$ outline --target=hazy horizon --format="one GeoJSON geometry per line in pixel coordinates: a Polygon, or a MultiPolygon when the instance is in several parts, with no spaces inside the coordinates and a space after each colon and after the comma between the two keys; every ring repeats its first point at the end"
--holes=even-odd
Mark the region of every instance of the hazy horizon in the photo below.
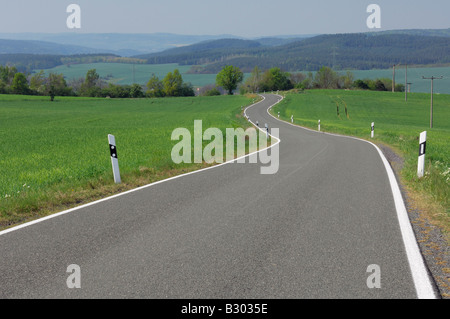
{"type": "Polygon", "coordinates": [[[270,38],[274,37],[283,38],[305,37],[309,37],[321,35],[344,34],[361,33],[398,31],[421,30],[425,31],[428,30],[450,30],[450,27],[446,28],[411,28],[379,30],[370,30],[358,32],[344,32],[332,33],[296,34],[285,34],[263,35],[247,37],[242,36],[233,34],[185,34],[181,33],[159,32],[149,33],[127,32],[100,32],[86,33],[69,31],[55,32],[0,32],[0,35],[69,35],[138,35],[165,35],[201,37],[223,37],[227,36],[246,39],[270,38]]]}
{"type": "Polygon", "coordinates": [[[247,38],[299,35],[306,35],[366,32],[411,29],[449,29],[450,25],[447,15],[450,10],[450,1],[444,0],[421,1],[417,0],[410,1],[404,0],[391,1],[385,0],[371,1],[349,0],[340,1],[320,0],[313,2],[298,0],[279,0],[276,4],[268,0],[248,0],[244,1],[230,0],[225,3],[220,1],[192,0],[188,2],[183,0],[157,0],[150,2],[143,0],[54,0],[38,1],[24,0],[8,1],[2,0],[2,11],[6,13],[0,21],[0,34],[38,33],[57,34],[63,33],[86,34],[164,34],[189,35],[230,35],[247,38]],[[365,23],[370,14],[365,11],[372,2],[381,6],[381,29],[369,29],[365,23]],[[68,29],[66,23],[69,13],[65,12],[69,5],[75,3],[81,7],[81,29],[68,29]]]}

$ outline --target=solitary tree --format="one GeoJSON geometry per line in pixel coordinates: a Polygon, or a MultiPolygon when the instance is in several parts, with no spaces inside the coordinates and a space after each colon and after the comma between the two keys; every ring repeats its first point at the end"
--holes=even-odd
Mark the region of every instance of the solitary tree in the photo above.
{"type": "Polygon", "coordinates": [[[151,97],[164,97],[164,85],[160,79],[154,74],[153,74],[147,84],[147,95],[151,97]]]}
{"type": "Polygon", "coordinates": [[[326,89],[336,89],[338,88],[338,84],[339,78],[338,74],[330,68],[328,67],[323,67],[316,73],[315,80],[315,86],[319,88],[326,89]]]}
{"type": "Polygon", "coordinates": [[[341,88],[350,89],[353,85],[354,80],[354,76],[352,72],[348,71],[347,70],[346,74],[341,76],[340,78],[339,85],[341,88]]]}
{"type": "Polygon", "coordinates": [[[23,73],[15,73],[13,81],[11,85],[11,90],[13,94],[22,94],[24,95],[29,94],[30,90],[29,88],[27,79],[23,73]]]}
{"type": "Polygon", "coordinates": [[[81,94],[87,96],[96,96],[100,89],[97,85],[99,81],[100,77],[101,76],[97,73],[96,69],[91,69],[87,72],[85,80],[81,87],[81,94]]]}
{"type": "Polygon", "coordinates": [[[100,77],[96,70],[97,69],[91,69],[89,70],[88,71],[86,75],[85,82],[85,83],[88,88],[91,88],[95,86],[100,77]]]}
{"type": "Polygon", "coordinates": [[[30,89],[38,94],[44,94],[45,92],[45,84],[46,80],[45,73],[42,69],[39,73],[37,73],[30,78],[30,89]]]}
{"type": "Polygon", "coordinates": [[[72,91],[70,87],[68,87],[67,83],[64,78],[64,74],[56,74],[50,73],[48,79],[47,78],[46,92],[50,97],[52,102],[53,101],[55,96],[67,96],[72,94],[72,91]]]}
{"type": "Polygon", "coordinates": [[[168,96],[174,97],[176,96],[180,96],[182,91],[183,81],[182,77],[178,69],[175,69],[173,73],[169,72],[163,80],[164,90],[165,94],[168,96]]]}
{"type": "Polygon", "coordinates": [[[243,73],[238,67],[230,66],[225,66],[222,70],[217,76],[216,79],[217,85],[221,86],[225,89],[227,90],[229,95],[232,95],[234,90],[237,88],[238,84],[242,82],[244,77],[243,73]]]}

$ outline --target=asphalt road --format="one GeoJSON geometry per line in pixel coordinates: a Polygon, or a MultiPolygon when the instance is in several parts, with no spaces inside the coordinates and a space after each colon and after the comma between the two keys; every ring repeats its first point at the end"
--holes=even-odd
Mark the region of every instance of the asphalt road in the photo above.
{"type": "Polygon", "coordinates": [[[227,298],[287,299],[322,298],[417,298],[416,293],[385,168],[375,148],[365,142],[309,131],[280,122],[268,115],[267,108],[280,98],[274,95],[265,95],[267,99],[246,111],[251,120],[280,129],[280,167],[276,175],[260,175],[261,164],[229,164],[162,183],[53,218],[0,236],[0,298],[183,298],[190,299],[227,298]],[[69,289],[67,267],[73,264],[79,265],[81,272],[81,289],[69,289]],[[380,266],[381,288],[368,289],[369,265],[380,266]]]}

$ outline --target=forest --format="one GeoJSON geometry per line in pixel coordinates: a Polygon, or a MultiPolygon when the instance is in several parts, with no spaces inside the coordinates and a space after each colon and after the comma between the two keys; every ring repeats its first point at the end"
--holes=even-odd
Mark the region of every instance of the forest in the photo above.
{"type": "Polygon", "coordinates": [[[207,48],[197,45],[192,46],[191,50],[184,48],[175,49],[155,54],[136,56],[140,59],[145,59],[150,64],[177,63],[184,65],[194,65],[192,72],[213,74],[218,72],[226,65],[233,65],[238,67],[244,72],[248,73],[256,66],[266,69],[278,67],[286,71],[317,71],[323,66],[329,66],[336,70],[345,69],[365,70],[374,69],[386,69],[399,62],[411,65],[422,65],[445,64],[450,63],[450,38],[445,37],[393,34],[374,35],[370,34],[339,34],[335,35],[323,35],[290,43],[285,45],[270,47],[248,43],[248,47],[243,47],[241,40],[229,41],[227,46],[223,47],[221,40],[211,42],[207,48]]]}

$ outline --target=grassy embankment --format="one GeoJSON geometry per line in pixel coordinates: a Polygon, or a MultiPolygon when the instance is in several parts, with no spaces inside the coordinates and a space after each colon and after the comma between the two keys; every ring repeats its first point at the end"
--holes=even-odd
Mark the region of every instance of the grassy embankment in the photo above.
{"type": "Polygon", "coordinates": [[[436,225],[442,228],[450,240],[450,104],[450,95],[434,95],[434,128],[430,130],[430,94],[409,94],[408,102],[405,102],[404,93],[355,91],[321,90],[312,90],[297,94],[287,94],[285,100],[274,108],[272,112],[276,114],[280,112],[281,118],[287,121],[294,115],[295,123],[302,126],[317,129],[319,118],[321,122],[321,131],[330,132],[359,137],[373,142],[380,145],[387,145],[404,159],[403,167],[399,173],[401,180],[414,204],[436,225]],[[426,162],[426,176],[421,179],[417,179],[417,164],[419,149],[419,134],[424,131],[428,131],[426,162]],[[370,138],[371,122],[375,122],[375,139],[370,138]]]}
{"type": "Polygon", "coordinates": [[[241,106],[250,105],[254,96],[234,96],[156,99],[127,99],[59,98],[53,103],[46,97],[0,95],[0,200],[0,229],[40,217],[159,180],[207,166],[207,164],[174,164],[171,158],[172,147],[179,142],[170,140],[173,129],[186,128],[193,133],[194,120],[203,120],[203,130],[214,126],[225,132],[225,128],[248,127],[248,123],[241,114],[241,106]],[[116,136],[121,174],[123,184],[114,185],[107,137],[108,133],[116,136]]]}

